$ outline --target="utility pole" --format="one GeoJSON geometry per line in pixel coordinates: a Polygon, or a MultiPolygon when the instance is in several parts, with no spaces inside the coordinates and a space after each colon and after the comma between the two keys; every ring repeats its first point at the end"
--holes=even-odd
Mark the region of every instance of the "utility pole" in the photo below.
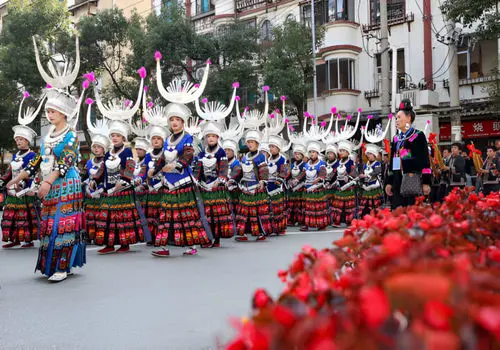
{"type": "Polygon", "coordinates": [[[381,110],[382,116],[387,116],[390,112],[390,95],[389,72],[390,61],[389,56],[388,28],[388,23],[387,0],[380,0],[380,31],[381,53],[381,110]]]}
{"type": "Polygon", "coordinates": [[[461,127],[460,105],[459,92],[458,66],[457,47],[456,45],[457,41],[457,37],[455,27],[455,22],[449,20],[447,23],[447,36],[449,48],[449,79],[450,111],[450,115],[452,139],[455,142],[462,142],[461,127]]]}
{"type": "Polygon", "coordinates": [[[311,0],[311,20],[312,38],[312,42],[313,64],[313,86],[314,108],[314,114],[316,125],[318,125],[318,118],[317,101],[318,97],[317,86],[317,79],[316,56],[316,35],[315,12],[315,3],[314,5],[315,0],[311,0]]]}

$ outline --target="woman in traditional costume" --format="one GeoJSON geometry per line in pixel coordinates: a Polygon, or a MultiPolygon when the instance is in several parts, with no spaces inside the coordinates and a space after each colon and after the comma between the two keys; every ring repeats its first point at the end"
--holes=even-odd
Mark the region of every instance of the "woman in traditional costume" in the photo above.
{"type": "MultiPolygon", "coordinates": [[[[110,146],[110,141],[108,137],[108,124],[103,120],[93,122],[91,119],[91,107],[94,102],[90,98],[86,101],[88,105],[87,114],[87,124],[91,137],[91,150],[93,155],[92,159],[88,160],[85,167],[87,178],[85,185],[85,198],[84,202],[86,223],[86,230],[88,235],[87,239],[88,243],[94,242],[98,228],[97,220],[101,212],[101,197],[104,192],[104,157],[110,146]]],[[[100,225],[101,230],[106,230],[106,223],[100,225]]]]}
{"type": "Polygon", "coordinates": [[[396,116],[396,126],[399,131],[391,144],[391,158],[389,167],[389,174],[385,190],[388,196],[391,197],[391,204],[393,209],[402,206],[414,205],[417,196],[422,195],[429,196],[432,172],[430,168],[430,162],[428,154],[427,141],[423,132],[414,128],[412,125],[415,119],[415,114],[410,100],[406,99],[400,102],[399,110],[396,116]],[[409,192],[401,191],[402,185],[405,180],[409,192]]]}
{"type": "Polygon", "coordinates": [[[40,152],[19,175],[10,182],[8,187],[35,175],[40,170],[43,179],[37,194],[42,201],[39,254],[36,269],[48,276],[50,281],[58,282],[66,279],[72,267],[82,267],[85,263],[85,243],[82,238],[82,232],[84,223],[83,196],[80,175],[76,167],[79,151],[79,144],[76,132],[70,122],[73,118],[77,117],[83,94],[78,104],[72,96],[61,90],[53,88],[46,91],[47,101],[45,105],[46,116],[51,125],[47,135],[42,140],[40,152]]]}
{"type": "Polygon", "coordinates": [[[203,247],[220,247],[220,238],[232,238],[234,234],[232,215],[230,208],[230,200],[226,188],[228,177],[228,162],[226,154],[222,147],[219,146],[219,139],[221,132],[218,126],[213,122],[208,122],[204,127],[202,133],[202,137],[205,141],[206,145],[204,149],[199,155],[197,163],[195,167],[194,176],[197,180],[205,206],[205,214],[207,218],[214,237],[214,243],[202,246],[203,247]]]}
{"type": "MultiPolygon", "coordinates": [[[[265,102],[265,106],[263,114],[258,110],[245,111],[244,125],[248,130],[245,135],[245,141],[249,151],[241,160],[243,175],[239,183],[240,192],[238,205],[236,211],[237,236],[235,240],[241,242],[248,241],[247,233],[256,238],[256,242],[265,240],[271,229],[270,222],[270,210],[267,197],[266,184],[269,173],[266,158],[259,148],[263,138],[263,134],[259,131],[259,127],[263,125],[268,117],[268,111],[269,107],[268,96],[269,87],[264,86],[265,102]]],[[[241,119],[239,112],[239,106],[237,101],[236,111],[239,119],[241,119]]]]}
{"type": "Polygon", "coordinates": [[[290,226],[304,226],[304,202],[303,198],[304,192],[304,179],[305,173],[303,170],[306,163],[304,159],[306,152],[306,147],[302,141],[295,137],[290,139],[293,143],[292,149],[293,155],[293,159],[290,166],[290,172],[291,176],[288,180],[288,199],[287,203],[288,219],[287,221],[290,226]]]}
{"type": "Polygon", "coordinates": [[[138,111],[140,104],[146,71],[143,66],[138,72],[141,78],[137,100],[134,104],[128,100],[123,103],[117,103],[113,101],[105,105],[102,101],[96,84],[94,84],[94,93],[97,105],[103,117],[109,121],[108,135],[111,142],[111,148],[106,154],[104,160],[104,185],[105,195],[101,199],[101,215],[96,221],[100,227],[96,234],[96,244],[105,246],[97,252],[100,254],[125,253],[130,251],[130,245],[144,241],[144,233],[140,218],[140,214],[136,206],[135,175],[136,165],[131,148],[126,145],[128,138],[131,133],[130,120],[138,111]],[[120,245],[119,249],[115,250],[115,245],[120,245]]]}
{"type": "MultiPolygon", "coordinates": [[[[1,225],[2,231],[2,242],[9,242],[1,247],[8,249],[22,244],[21,248],[26,248],[33,247],[33,241],[37,239],[37,214],[35,206],[35,178],[31,176],[20,183],[17,187],[13,188],[7,189],[5,203],[1,225]]],[[[37,154],[30,149],[30,145],[34,140],[37,133],[25,125],[18,125],[13,127],[14,137],[18,151],[12,158],[7,174],[0,179],[0,190],[8,182],[12,179],[17,177],[37,154]]],[[[20,112],[21,113],[22,104],[21,103],[20,112]]]]}

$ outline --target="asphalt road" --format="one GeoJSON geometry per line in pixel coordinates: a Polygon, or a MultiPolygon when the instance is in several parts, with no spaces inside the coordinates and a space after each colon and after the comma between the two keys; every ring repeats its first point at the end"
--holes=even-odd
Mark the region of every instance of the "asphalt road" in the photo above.
{"type": "Polygon", "coordinates": [[[306,244],[319,248],[330,246],[332,241],[340,237],[342,230],[302,233],[292,228],[285,237],[274,237],[263,242],[237,242],[224,240],[222,248],[201,250],[198,256],[182,256],[182,249],[171,249],[172,257],[164,259],[150,256],[151,248],[142,244],[134,246],[129,254],[97,256],[97,247],[89,245],[87,255],[88,264],[82,269],[76,269],[75,274],[59,284],[52,284],[38,274],[33,274],[38,249],[0,251],[0,349],[183,349],[215,349],[217,339],[226,340],[234,333],[227,321],[232,317],[240,318],[248,313],[252,294],[255,289],[263,287],[274,295],[278,294],[283,286],[277,276],[277,271],[288,266],[297,252],[306,244]]]}

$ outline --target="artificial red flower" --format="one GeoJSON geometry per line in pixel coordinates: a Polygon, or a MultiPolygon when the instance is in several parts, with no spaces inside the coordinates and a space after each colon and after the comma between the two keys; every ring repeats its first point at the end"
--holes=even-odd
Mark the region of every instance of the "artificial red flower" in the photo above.
{"type": "Polygon", "coordinates": [[[476,318],[479,324],[485,329],[489,331],[494,334],[497,340],[500,340],[500,309],[493,307],[481,307],[477,314],[476,318]]]}
{"type": "Polygon", "coordinates": [[[261,309],[268,306],[272,303],[272,299],[267,292],[263,289],[257,289],[254,294],[253,301],[253,307],[257,309],[261,309]]]}
{"type": "Polygon", "coordinates": [[[442,217],[436,214],[435,214],[431,216],[429,222],[430,220],[430,225],[435,228],[442,226],[443,222],[443,221],[442,217]]]}
{"type": "Polygon", "coordinates": [[[365,321],[369,328],[376,328],[380,327],[385,320],[389,317],[390,313],[390,308],[389,301],[383,289],[377,286],[366,286],[361,289],[359,296],[360,300],[360,307],[365,321]]]}
{"type": "Polygon", "coordinates": [[[449,306],[440,301],[432,300],[427,302],[424,306],[424,319],[433,329],[442,330],[448,330],[451,328],[450,323],[450,319],[454,313],[453,309],[449,306]]]}
{"type": "Polygon", "coordinates": [[[277,304],[279,305],[275,305],[272,311],[272,314],[275,320],[280,324],[285,327],[292,327],[296,320],[296,318],[292,310],[291,310],[287,307],[277,304]]]}
{"type": "Polygon", "coordinates": [[[387,252],[388,254],[392,256],[397,255],[403,252],[407,243],[407,241],[401,237],[401,235],[393,233],[384,236],[383,241],[383,246],[387,252]]]}

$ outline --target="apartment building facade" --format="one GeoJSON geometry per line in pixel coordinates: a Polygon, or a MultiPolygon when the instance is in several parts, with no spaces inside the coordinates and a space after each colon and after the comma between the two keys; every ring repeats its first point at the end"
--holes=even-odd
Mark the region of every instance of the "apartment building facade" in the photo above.
{"type": "MultiPolygon", "coordinates": [[[[480,141],[500,137],[499,114],[488,107],[489,87],[500,79],[498,74],[500,50],[500,40],[472,41],[465,29],[456,39],[458,53],[454,59],[448,43],[446,21],[439,8],[440,0],[387,0],[389,25],[391,106],[393,111],[402,98],[411,98],[418,113],[417,125],[423,127],[427,120],[431,121],[433,131],[439,133],[442,143],[451,142],[450,103],[449,78],[452,59],[458,60],[460,107],[459,113],[462,123],[462,139],[480,141]]],[[[324,41],[317,51],[317,86],[318,90],[317,111],[311,93],[307,107],[308,111],[320,116],[329,114],[331,107],[335,106],[343,111],[352,112],[361,107],[365,114],[380,116],[381,107],[380,10],[380,0],[315,0],[315,23],[325,29],[324,41]]],[[[224,25],[236,18],[258,28],[261,40],[270,40],[272,28],[289,20],[297,20],[309,25],[312,21],[311,0],[186,0],[187,11],[197,32],[208,34],[224,30],[224,25]]]]}

